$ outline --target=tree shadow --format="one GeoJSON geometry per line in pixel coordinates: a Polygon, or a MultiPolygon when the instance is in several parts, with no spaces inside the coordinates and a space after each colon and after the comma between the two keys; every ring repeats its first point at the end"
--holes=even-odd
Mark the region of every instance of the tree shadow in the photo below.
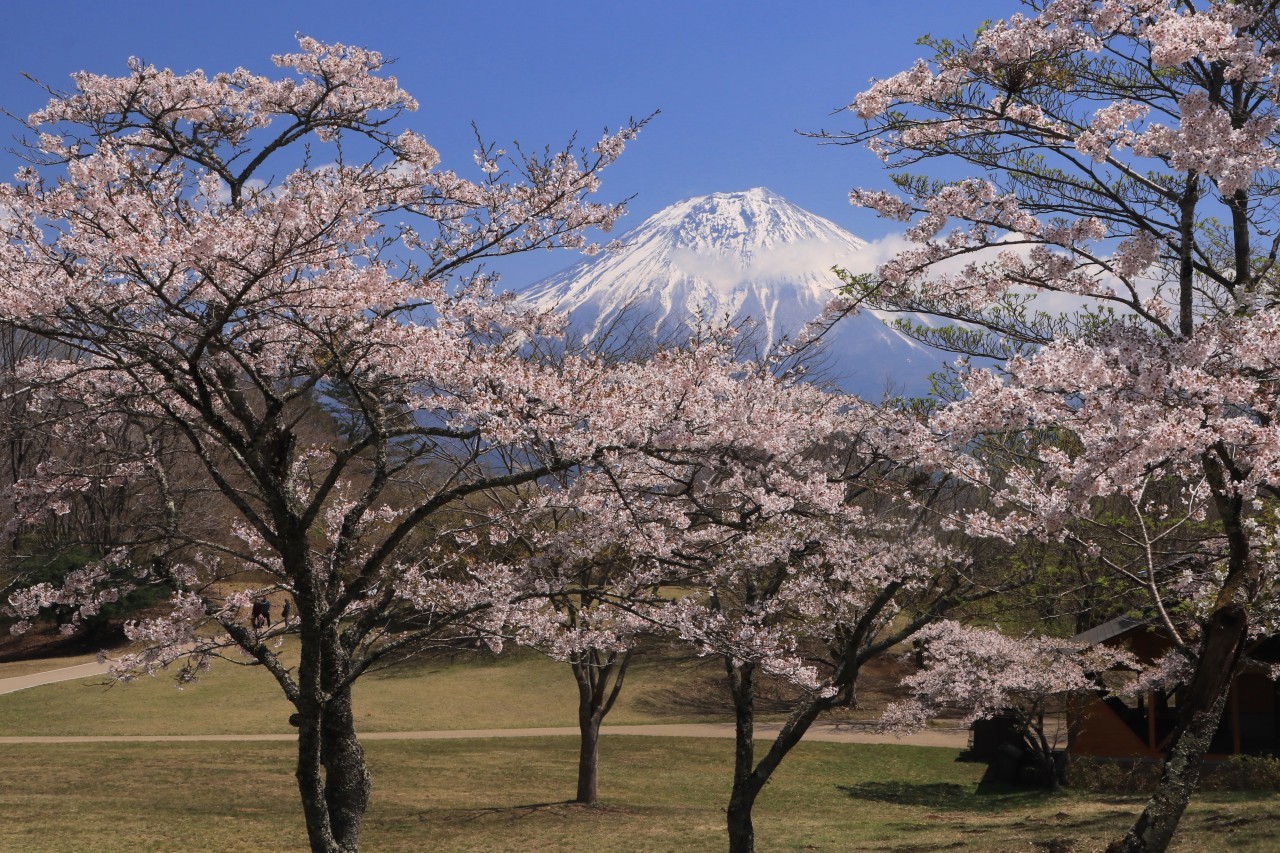
{"type": "Polygon", "coordinates": [[[1019,837],[1037,853],[1082,853],[1093,848],[1097,838],[1104,837],[1126,822],[1128,817],[1118,821],[1115,811],[1060,811],[1049,815],[1039,808],[1059,796],[1051,792],[1007,786],[993,794],[991,786],[979,787],[955,783],[872,782],[858,785],[836,787],[851,798],[891,804],[927,808],[932,812],[922,822],[917,815],[889,825],[901,834],[901,841],[889,848],[894,853],[930,853],[952,849],[1013,849],[1002,844],[992,846],[993,830],[1001,839],[1019,837]],[[928,838],[931,823],[944,822],[949,839],[928,838]]]}
{"type": "Polygon", "coordinates": [[[968,842],[959,839],[948,842],[916,844],[896,845],[889,849],[894,853],[934,853],[941,851],[964,848],[968,846],[968,842]]]}
{"type": "MultiPolygon", "coordinates": [[[[600,803],[586,804],[570,800],[491,807],[447,809],[442,811],[452,812],[455,817],[463,822],[471,822],[485,819],[504,818],[514,821],[537,815],[545,815],[555,817],[568,817],[584,814],[629,814],[634,811],[626,807],[600,803]]],[[[424,815],[424,819],[431,819],[424,815]]]]}
{"type": "MultiPolygon", "coordinates": [[[[732,718],[734,713],[732,699],[725,687],[723,669],[718,659],[670,654],[658,661],[645,661],[644,665],[655,666],[668,671],[678,669],[684,672],[679,684],[659,687],[649,686],[635,694],[633,702],[636,709],[653,716],[732,718]]],[[[798,693],[779,681],[761,678],[754,698],[756,715],[773,715],[788,714],[793,708],[798,693]]]]}
{"type": "Polygon", "coordinates": [[[981,785],[976,787],[966,784],[939,782],[934,783],[916,782],[867,782],[854,785],[838,785],[837,790],[854,799],[951,811],[981,811],[986,812],[1020,808],[1037,803],[1052,795],[1041,790],[1028,790],[1009,786],[981,785]]]}
{"type": "Polygon", "coordinates": [[[1211,812],[1207,814],[1193,816],[1187,823],[1198,823],[1202,825],[1206,832],[1220,832],[1229,833],[1245,828],[1261,828],[1267,824],[1273,824],[1280,821],[1280,815],[1262,813],[1240,814],[1233,811],[1211,812]]]}

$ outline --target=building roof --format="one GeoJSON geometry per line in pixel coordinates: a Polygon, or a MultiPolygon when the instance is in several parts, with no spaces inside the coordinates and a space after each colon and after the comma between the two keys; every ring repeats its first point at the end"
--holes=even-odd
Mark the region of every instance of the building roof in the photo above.
{"type": "Polygon", "coordinates": [[[1124,635],[1137,627],[1145,627],[1146,623],[1141,620],[1122,616],[1101,624],[1085,631],[1073,637],[1071,641],[1093,645],[1100,644],[1124,635]]]}

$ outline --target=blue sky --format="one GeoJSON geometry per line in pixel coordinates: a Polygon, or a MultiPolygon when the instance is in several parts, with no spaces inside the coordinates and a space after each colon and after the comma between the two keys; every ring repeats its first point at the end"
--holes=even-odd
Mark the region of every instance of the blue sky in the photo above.
{"type": "MultiPolygon", "coordinates": [[[[474,120],[487,138],[503,144],[515,138],[527,146],[562,145],[575,129],[586,143],[631,117],[663,112],[606,176],[603,198],[634,197],[624,230],[666,205],[690,196],[763,186],[867,238],[880,237],[891,226],[847,205],[850,187],[884,185],[878,162],[866,150],[818,145],[793,131],[855,126],[851,115],[831,116],[871,79],[905,69],[921,52],[914,40],[923,34],[954,36],[970,32],[983,20],[1005,17],[1019,8],[1016,0],[944,0],[753,3],[740,0],[617,2],[475,2],[471,0],[369,0],[362,4],[332,0],[266,0],[83,2],[64,3],[6,2],[0,54],[0,106],[21,116],[43,103],[42,92],[21,77],[24,72],[57,87],[76,69],[121,74],[130,55],[179,72],[199,68],[212,72],[240,66],[271,74],[270,55],[293,49],[295,33],[370,47],[398,60],[394,72],[422,106],[407,122],[440,149],[448,166],[469,167],[474,120]]],[[[576,261],[574,255],[556,252],[506,267],[504,284],[515,287],[576,261]]],[[[0,171],[12,173],[12,159],[5,156],[0,171]]]]}

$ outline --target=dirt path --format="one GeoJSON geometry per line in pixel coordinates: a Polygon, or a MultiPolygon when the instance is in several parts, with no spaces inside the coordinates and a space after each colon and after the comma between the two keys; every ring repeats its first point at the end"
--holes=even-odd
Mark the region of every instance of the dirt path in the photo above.
{"type": "MultiPolygon", "coordinates": [[[[967,743],[968,732],[960,729],[933,729],[900,738],[842,724],[816,724],[805,737],[806,741],[868,744],[883,743],[964,749],[967,743]]],[[[233,734],[229,735],[167,735],[75,736],[22,736],[0,737],[0,744],[33,743],[88,743],[266,741],[295,741],[297,736],[290,734],[233,734]]],[[[547,727],[540,728],[453,730],[361,733],[362,741],[577,736],[577,727],[547,727]]],[[[728,723],[664,724],[617,726],[603,726],[601,734],[658,737],[733,738],[733,725],[728,723]]],[[[778,730],[779,724],[756,724],[756,737],[771,738],[778,730]]]]}

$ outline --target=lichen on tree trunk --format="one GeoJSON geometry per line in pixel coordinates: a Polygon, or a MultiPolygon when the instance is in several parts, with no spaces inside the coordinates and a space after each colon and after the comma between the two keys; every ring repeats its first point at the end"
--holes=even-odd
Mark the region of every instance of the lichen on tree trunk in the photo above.
{"type": "Polygon", "coordinates": [[[1199,662],[1183,708],[1187,717],[1171,751],[1158,785],[1134,824],[1122,838],[1109,845],[1107,853],[1159,853],[1167,849],[1199,781],[1203,760],[1218,729],[1246,634],[1247,618],[1243,605],[1232,603],[1214,613],[1208,624],[1199,662]]]}

